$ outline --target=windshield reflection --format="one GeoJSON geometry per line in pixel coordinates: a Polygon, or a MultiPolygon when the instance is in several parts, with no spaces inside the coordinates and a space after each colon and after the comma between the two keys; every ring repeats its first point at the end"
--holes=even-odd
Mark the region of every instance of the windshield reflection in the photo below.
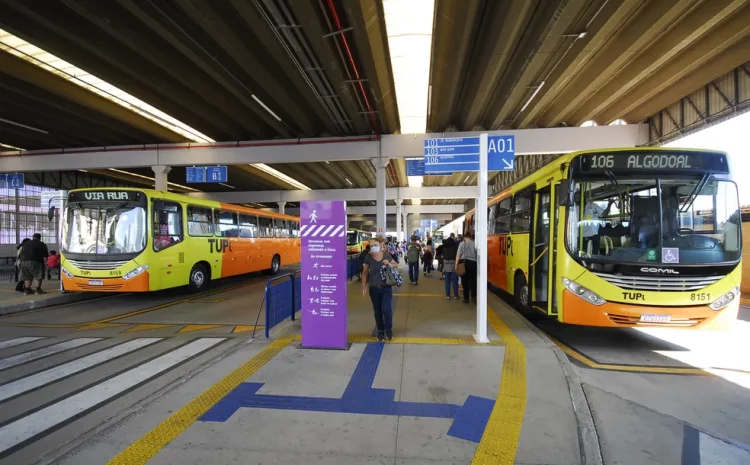
{"type": "Polygon", "coordinates": [[[69,253],[98,255],[138,253],[145,249],[147,240],[146,213],[143,207],[122,205],[109,207],[95,206],[77,206],[68,208],[63,233],[63,251],[69,253]]]}

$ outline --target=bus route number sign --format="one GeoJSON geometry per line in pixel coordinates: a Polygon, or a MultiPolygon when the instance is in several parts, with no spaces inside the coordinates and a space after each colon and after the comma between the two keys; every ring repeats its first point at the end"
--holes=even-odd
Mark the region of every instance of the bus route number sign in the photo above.
{"type": "Polygon", "coordinates": [[[590,154],[582,155],[580,159],[580,168],[582,172],[591,173],[596,172],[619,171],[664,170],[678,170],[728,172],[728,166],[726,158],[723,154],[674,152],[670,153],[644,152],[634,153],[602,154],[590,154]]]}

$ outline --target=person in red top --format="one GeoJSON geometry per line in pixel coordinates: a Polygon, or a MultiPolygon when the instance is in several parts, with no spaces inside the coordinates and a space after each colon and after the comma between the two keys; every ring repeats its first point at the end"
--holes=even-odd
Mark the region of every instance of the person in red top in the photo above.
{"type": "Polygon", "coordinates": [[[47,270],[48,280],[52,279],[51,278],[51,272],[53,269],[58,270],[58,274],[59,276],[60,261],[60,257],[55,250],[50,250],[50,254],[47,258],[47,270]]]}

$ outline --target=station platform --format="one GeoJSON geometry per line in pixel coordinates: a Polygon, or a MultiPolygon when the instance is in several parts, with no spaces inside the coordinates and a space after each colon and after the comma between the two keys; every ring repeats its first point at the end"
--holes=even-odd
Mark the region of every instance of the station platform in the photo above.
{"type": "Polygon", "coordinates": [[[300,319],[277,327],[268,339],[262,337],[265,322],[258,312],[267,278],[259,274],[220,282],[204,294],[186,296],[182,290],[145,295],[122,295],[0,318],[0,464],[390,464],[681,464],[750,464],[750,387],[745,357],[716,358],[717,351],[746,350],[750,340],[746,319],[731,333],[670,332],[663,335],[627,330],[603,331],[559,325],[543,320],[531,324],[496,294],[488,294],[490,344],[475,343],[475,306],[444,298],[443,283],[435,274],[421,277],[419,286],[403,285],[394,298],[394,341],[379,343],[373,336],[374,324],[369,298],[362,296],[356,279],[348,285],[349,351],[299,350],[300,319]],[[725,345],[706,353],[701,342],[723,340],[725,345]]]}
{"type": "Polygon", "coordinates": [[[102,296],[91,293],[63,293],[59,288],[59,281],[44,281],[44,286],[45,294],[40,294],[26,295],[15,291],[16,282],[0,282],[0,316],[65,304],[73,303],[97,298],[102,296]]]}

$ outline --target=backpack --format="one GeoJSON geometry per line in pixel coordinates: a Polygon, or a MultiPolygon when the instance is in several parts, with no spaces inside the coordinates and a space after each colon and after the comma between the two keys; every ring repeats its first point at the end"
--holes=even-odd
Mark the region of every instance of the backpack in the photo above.
{"type": "Polygon", "coordinates": [[[407,248],[407,262],[412,263],[418,263],[420,256],[419,249],[419,245],[415,243],[410,243],[407,248]]]}

